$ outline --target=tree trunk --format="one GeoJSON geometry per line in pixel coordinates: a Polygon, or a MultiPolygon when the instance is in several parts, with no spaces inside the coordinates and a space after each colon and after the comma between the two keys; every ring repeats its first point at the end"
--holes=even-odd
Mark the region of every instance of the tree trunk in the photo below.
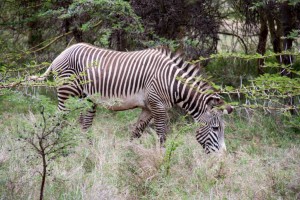
{"type": "Polygon", "coordinates": [[[282,51],[280,39],[280,34],[278,34],[279,31],[277,25],[279,24],[277,24],[275,19],[274,18],[271,13],[268,13],[267,16],[268,23],[271,39],[271,43],[273,47],[273,51],[276,53],[280,53],[282,51]]]}
{"type": "MultiPolygon", "coordinates": [[[[281,37],[282,35],[281,26],[280,22],[278,18],[278,11],[277,13],[275,2],[270,1],[267,5],[264,11],[266,14],[270,35],[271,45],[272,43],[274,53],[281,53],[282,51],[281,37]]],[[[280,56],[276,56],[278,63],[281,63],[281,58],[280,56]]]]}
{"type": "Polygon", "coordinates": [[[130,46],[128,44],[126,37],[126,32],[123,30],[115,30],[112,34],[110,38],[110,48],[114,48],[112,49],[119,51],[124,51],[128,50],[128,47],[130,50],[130,46]]]}
{"type": "MultiPolygon", "coordinates": [[[[282,2],[280,6],[280,14],[281,12],[280,18],[282,26],[284,39],[283,40],[283,49],[286,51],[291,50],[293,43],[293,38],[288,37],[293,29],[296,29],[296,20],[297,16],[292,6],[287,3],[289,2],[282,2]]],[[[282,63],[286,66],[290,66],[294,63],[293,62],[294,59],[292,55],[283,55],[282,58],[282,63]]],[[[286,68],[282,68],[281,71],[281,75],[283,76],[287,76],[291,78],[293,77],[293,74],[285,69],[286,68]]],[[[294,105],[294,97],[285,99],[285,104],[292,106],[294,105]]],[[[290,110],[291,114],[295,114],[295,110],[290,110]]]]}
{"type": "Polygon", "coordinates": [[[34,1],[29,1],[24,1],[22,6],[24,6],[26,10],[26,14],[24,16],[28,21],[27,25],[28,29],[28,41],[27,41],[29,48],[35,47],[43,41],[42,37],[41,22],[38,18],[37,16],[41,6],[41,4],[40,0],[34,1]]]}
{"type": "Polygon", "coordinates": [[[80,29],[76,27],[77,28],[74,28],[72,32],[73,32],[73,35],[77,43],[83,42],[83,33],[80,29]]]}
{"type": "Polygon", "coordinates": [[[29,29],[28,34],[28,44],[29,48],[34,47],[39,44],[43,41],[42,38],[42,33],[40,28],[39,27],[39,21],[35,20],[37,21],[32,21],[27,24],[29,29]]]}
{"type": "Polygon", "coordinates": [[[44,151],[44,149],[42,149],[41,154],[43,162],[42,164],[43,170],[41,176],[42,176],[42,180],[40,188],[40,200],[43,200],[44,198],[44,192],[46,180],[47,172],[47,166],[46,155],[44,151]]]}
{"type": "MultiPolygon", "coordinates": [[[[260,21],[260,27],[259,40],[257,48],[257,53],[264,55],[266,52],[266,48],[268,33],[268,29],[267,18],[265,14],[263,9],[260,9],[259,13],[260,21]]],[[[264,73],[263,68],[264,63],[264,59],[258,59],[258,74],[262,74],[264,73]]]]}
{"type": "MultiPolygon", "coordinates": [[[[294,39],[288,37],[292,30],[295,29],[296,29],[296,15],[293,11],[293,9],[289,4],[288,6],[288,2],[283,2],[280,7],[281,15],[280,17],[282,26],[284,39],[283,40],[283,49],[286,51],[291,50],[293,42],[294,39]]],[[[290,55],[283,55],[282,58],[282,63],[287,66],[291,65],[293,62],[293,57],[290,55]]],[[[282,68],[281,74],[287,76],[291,77],[292,74],[289,72],[283,69],[282,68]]]]}
{"type": "MultiPolygon", "coordinates": [[[[67,18],[63,20],[63,27],[62,27],[65,33],[68,33],[72,28],[71,29],[72,23],[72,17],[68,18],[67,18]]],[[[66,0],[62,1],[58,1],[57,6],[60,7],[65,8],[63,9],[68,10],[68,7],[72,4],[72,0],[66,0]]],[[[72,36],[71,35],[67,35],[65,38],[65,42],[66,46],[68,45],[71,40],[72,36]]]]}
{"type": "MultiPolygon", "coordinates": [[[[64,29],[65,33],[68,33],[70,30],[71,22],[72,21],[68,18],[64,20],[64,29]]],[[[71,39],[71,38],[68,34],[65,39],[67,40],[65,40],[66,46],[68,45],[71,39]]]]}

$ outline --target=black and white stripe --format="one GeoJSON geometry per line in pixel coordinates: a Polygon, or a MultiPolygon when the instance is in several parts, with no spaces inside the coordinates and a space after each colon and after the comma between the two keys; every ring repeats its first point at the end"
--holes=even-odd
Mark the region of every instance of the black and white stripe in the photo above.
{"type": "Polygon", "coordinates": [[[204,149],[206,153],[209,153],[219,151],[219,150],[226,151],[226,147],[224,139],[224,123],[222,118],[221,117],[222,113],[220,113],[220,111],[211,110],[200,117],[200,127],[197,131],[196,138],[197,140],[201,145],[204,149]]]}
{"type": "MultiPolygon", "coordinates": [[[[161,48],[148,49],[140,51],[126,52],[121,52],[99,48],[85,43],[80,43],[70,47],[61,53],[53,62],[45,74],[38,78],[34,77],[40,80],[47,76],[51,71],[56,73],[59,79],[74,76],[68,82],[58,87],[59,110],[65,110],[64,102],[71,96],[88,97],[98,94],[101,100],[114,99],[120,99],[120,105],[114,105],[107,107],[112,110],[123,110],[132,109],[138,107],[142,108],[142,112],[133,132],[133,137],[139,137],[149,122],[153,117],[155,124],[157,133],[162,144],[165,140],[167,110],[176,104],[180,106],[193,116],[196,121],[201,121],[201,116],[216,106],[224,103],[207,82],[198,78],[199,70],[197,66],[184,62],[180,56],[161,48]]],[[[95,115],[96,101],[94,101],[95,105],[92,110],[85,115],[81,115],[80,119],[83,129],[87,129],[90,126],[95,115]]]]}

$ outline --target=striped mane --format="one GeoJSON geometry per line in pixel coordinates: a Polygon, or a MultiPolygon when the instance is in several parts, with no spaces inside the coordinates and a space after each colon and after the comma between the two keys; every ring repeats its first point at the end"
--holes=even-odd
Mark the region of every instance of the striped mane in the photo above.
{"type": "Polygon", "coordinates": [[[184,60],[183,57],[183,53],[179,51],[174,53],[166,46],[165,46],[161,45],[163,46],[158,46],[154,48],[153,49],[158,51],[170,59],[175,63],[177,67],[188,73],[187,76],[196,78],[202,75],[201,72],[202,71],[200,65],[191,64],[191,63],[184,60]]]}
{"type": "Polygon", "coordinates": [[[203,70],[199,64],[192,64],[189,62],[184,60],[183,55],[183,53],[179,51],[174,53],[166,46],[159,46],[152,49],[156,50],[173,61],[174,64],[175,62],[176,67],[180,68],[183,72],[184,76],[183,79],[187,79],[191,80],[189,82],[194,84],[196,80],[196,84],[194,85],[201,86],[203,90],[204,89],[212,89],[212,88],[204,79],[206,78],[204,73],[203,70]]]}

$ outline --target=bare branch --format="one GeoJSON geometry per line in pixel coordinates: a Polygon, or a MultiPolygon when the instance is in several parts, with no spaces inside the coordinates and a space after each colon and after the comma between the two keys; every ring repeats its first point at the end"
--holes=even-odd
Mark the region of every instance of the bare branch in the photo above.
{"type": "Polygon", "coordinates": [[[246,54],[248,54],[248,48],[242,37],[234,33],[222,32],[218,32],[218,34],[228,35],[233,36],[238,38],[244,47],[245,53],[246,54]]]}

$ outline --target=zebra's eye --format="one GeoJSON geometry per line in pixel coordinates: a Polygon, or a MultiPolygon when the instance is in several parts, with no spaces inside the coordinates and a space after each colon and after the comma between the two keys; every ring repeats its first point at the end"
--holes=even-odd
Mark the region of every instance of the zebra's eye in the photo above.
{"type": "Polygon", "coordinates": [[[219,127],[217,126],[213,126],[212,129],[214,131],[218,131],[219,127]]]}

